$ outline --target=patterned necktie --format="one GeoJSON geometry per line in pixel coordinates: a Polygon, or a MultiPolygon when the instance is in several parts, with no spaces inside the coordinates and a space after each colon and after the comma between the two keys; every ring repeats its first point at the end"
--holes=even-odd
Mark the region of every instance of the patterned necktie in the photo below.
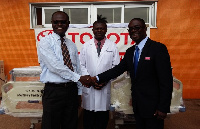
{"type": "Polygon", "coordinates": [[[98,57],[100,54],[101,50],[100,46],[101,44],[100,40],[97,44],[98,45],[97,49],[98,57]]]}
{"type": "Polygon", "coordinates": [[[136,75],[137,68],[138,64],[139,53],[139,49],[137,45],[135,48],[134,62],[134,66],[135,74],[136,75]]]}
{"type": "Polygon", "coordinates": [[[71,63],[71,61],[69,52],[67,47],[65,43],[64,44],[64,39],[65,38],[61,37],[61,46],[62,52],[64,63],[66,66],[69,66],[67,67],[73,71],[72,61],[71,63]]]}

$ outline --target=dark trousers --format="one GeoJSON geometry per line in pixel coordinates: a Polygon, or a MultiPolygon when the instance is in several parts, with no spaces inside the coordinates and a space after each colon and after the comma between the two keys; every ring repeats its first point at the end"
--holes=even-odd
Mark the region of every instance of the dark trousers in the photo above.
{"type": "Polygon", "coordinates": [[[135,113],[134,116],[135,116],[136,124],[136,128],[139,129],[163,129],[164,127],[164,120],[160,120],[158,119],[154,116],[150,117],[151,118],[146,118],[142,117],[137,113],[135,113]]]}
{"type": "Polygon", "coordinates": [[[99,111],[95,112],[93,111],[89,111],[84,109],[83,116],[83,123],[84,129],[106,129],[107,127],[107,126],[109,119],[109,111],[99,111]]]}
{"type": "Polygon", "coordinates": [[[42,124],[42,129],[77,129],[78,117],[78,91],[77,84],[75,83],[56,84],[50,83],[46,83],[45,85],[44,92],[42,98],[43,109],[42,124]]]}

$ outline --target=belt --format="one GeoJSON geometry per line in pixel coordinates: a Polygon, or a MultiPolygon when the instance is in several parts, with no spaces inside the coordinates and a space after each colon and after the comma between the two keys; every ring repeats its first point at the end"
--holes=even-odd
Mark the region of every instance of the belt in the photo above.
{"type": "Polygon", "coordinates": [[[69,87],[74,85],[76,83],[74,82],[61,83],[51,83],[47,82],[49,83],[45,83],[45,86],[50,87],[69,87]]]}

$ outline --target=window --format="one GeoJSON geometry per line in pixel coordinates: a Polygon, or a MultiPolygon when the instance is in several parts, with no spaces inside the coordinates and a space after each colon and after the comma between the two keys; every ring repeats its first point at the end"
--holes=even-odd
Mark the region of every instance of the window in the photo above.
{"type": "Polygon", "coordinates": [[[90,6],[61,6],[61,11],[62,11],[66,12],[69,16],[69,21],[70,19],[71,24],[88,24],[90,20],[90,6]]]}
{"type": "MultiPolygon", "coordinates": [[[[53,13],[60,10],[60,8],[56,7],[58,8],[53,7],[55,8],[51,7],[43,7],[42,10],[42,16],[43,14],[42,21],[42,25],[51,25],[51,17],[53,13]]],[[[50,26],[46,26],[44,27],[48,27],[50,26]]]]}
{"type": "Polygon", "coordinates": [[[30,14],[31,28],[44,27],[51,27],[51,19],[52,13],[59,10],[62,11],[66,12],[69,16],[70,23],[73,25],[80,24],[84,25],[85,24],[92,24],[97,18],[97,14],[107,18],[107,20],[109,24],[127,23],[133,18],[141,18],[145,20],[147,26],[152,27],[156,27],[156,20],[157,2],[147,1],[143,2],[92,2],[80,2],[72,3],[74,2],[60,3],[31,3],[30,6],[30,14]]]}
{"type": "Polygon", "coordinates": [[[125,8],[125,12],[123,12],[127,15],[124,17],[124,22],[129,22],[130,21],[132,17],[139,17],[143,19],[145,19],[143,20],[147,23],[149,23],[149,8],[145,7],[134,7],[130,8],[125,8]]]}
{"type": "MultiPolygon", "coordinates": [[[[108,23],[124,23],[124,19],[122,18],[124,14],[123,15],[124,6],[122,5],[94,5],[93,11],[94,10],[95,10],[94,12],[94,16],[97,16],[97,14],[107,18],[108,23]]],[[[95,18],[94,22],[96,20],[95,18]]]]}

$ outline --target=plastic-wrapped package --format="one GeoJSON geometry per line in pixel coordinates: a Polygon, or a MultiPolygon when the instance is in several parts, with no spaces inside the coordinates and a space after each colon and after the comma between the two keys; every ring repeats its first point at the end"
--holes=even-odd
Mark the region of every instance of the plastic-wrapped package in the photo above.
{"type": "Polygon", "coordinates": [[[41,67],[39,66],[31,66],[29,67],[19,68],[15,68],[10,71],[11,81],[39,81],[40,79],[41,67]]]}
{"type": "Polygon", "coordinates": [[[170,110],[171,114],[177,113],[179,112],[183,112],[185,111],[185,107],[182,97],[182,92],[183,86],[182,82],[173,76],[173,90],[171,103],[170,110]]]}
{"type": "Polygon", "coordinates": [[[34,129],[34,124],[39,122],[40,120],[41,122],[42,112],[42,103],[41,101],[42,97],[42,93],[44,86],[45,85],[38,80],[40,80],[40,76],[41,70],[40,66],[30,66],[32,67],[18,68],[14,68],[14,69],[10,71],[11,80],[5,84],[1,87],[2,93],[2,99],[0,107],[2,114],[4,113],[15,117],[26,117],[30,118],[31,124],[30,129],[34,129]]]}
{"type": "Polygon", "coordinates": [[[129,76],[125,73],[123,74],[113,81],[111,83],[111,104],[112,104],[111,106],[115,108],[115,111],[122,111],[126,114],[133,114],[133,109],[130,103],[131,99],[131,81],[130,76],[129,76]]]}
{"type": "Polygon", "coordinates": [[[2,88],[2,101],[1,105],[4,110],[5,110],[5,114],[8,114],[17,117],[41,117],[42,115],[42,105],[41,100],[42,92],[44,85],[43,83],[35,81],[35,82],[28,81],[26,82],[19,82],[9,81],[9,82],[3,85],[2,88]]]}
{"type": "Polygon", "coordinates": [[[15,68],[10,71],[11,79],[12,80],[3,85],[1,89],[2,91],[2,100],[1,107],[5,110],[5,114],[8,114],[17,117],[41,117],[42,115],[42,104],[41,100],[42,96],[42,91],[44,87],[44,84],[39,81],[40,77],[41,70],[40,66],[31,66],[33,67],[15,68]]]}
{"type": "Polygon", "coordinates": [[[135,120],[132,106],[131,105],[131,80],[129,75],[126,74],[128,73],[124,73],[116,79],[111,82],[111,107],[114,108],[114,112],[112,112],[112,117],[114,118],[115,122],[115,128],[119,128],[119,126],[117,125],[130,124],[134,124],[135,122],[135,120]]]}

